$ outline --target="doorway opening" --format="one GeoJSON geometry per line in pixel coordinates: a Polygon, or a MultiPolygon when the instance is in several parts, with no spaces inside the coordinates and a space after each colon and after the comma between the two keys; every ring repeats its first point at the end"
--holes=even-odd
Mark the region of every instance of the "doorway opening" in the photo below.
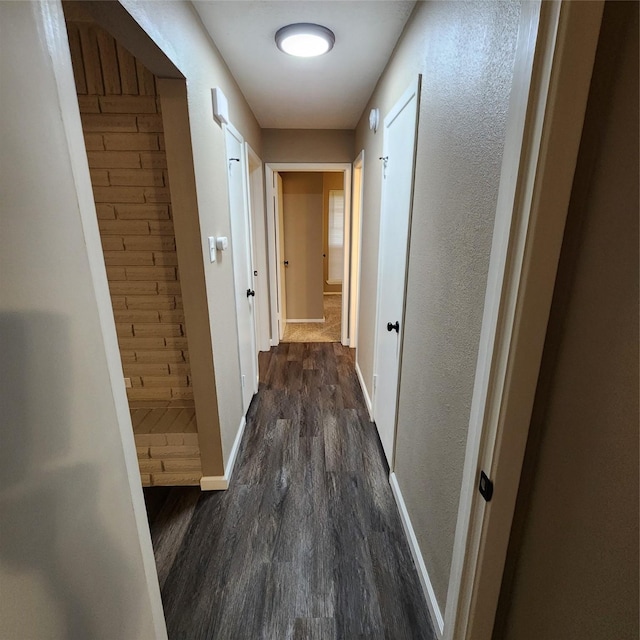
{"type": "Polygon", "coordinates": [[[168,485],[200,485],[202,471],[188,342],[177,253],[158,78],[78,5],[65,3],[64,8],[72,62],[106,270],[135,441],[138,453],[141,482],[144,487],[168,485]]]}
{"type": "Polygon", "coordinates": [[[339,342],[348,346],[350,329],[351,281],[353,277],[351,231],[351,164],[266,164],[268,241],[271,277],[271,344],[276,346],[280,342],[339,342]]]}

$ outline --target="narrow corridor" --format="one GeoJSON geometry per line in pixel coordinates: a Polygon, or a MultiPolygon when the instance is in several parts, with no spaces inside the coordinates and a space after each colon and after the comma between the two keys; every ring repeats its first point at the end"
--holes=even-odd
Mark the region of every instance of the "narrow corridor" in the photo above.
{"type": "Polygon", "coordinates": [[[260,389],[251,406],[237,464],[228,492],[201,493],[197,488],[149,488],[145,492],[169,636],[172,640],[210,638],[225,640],[281,639],[435,639],[411,554],[387,479],[388,475],[375,429],[368,417],[354,369],[353,352],[337,343],[283,343],[260,356],[260,389]]]}

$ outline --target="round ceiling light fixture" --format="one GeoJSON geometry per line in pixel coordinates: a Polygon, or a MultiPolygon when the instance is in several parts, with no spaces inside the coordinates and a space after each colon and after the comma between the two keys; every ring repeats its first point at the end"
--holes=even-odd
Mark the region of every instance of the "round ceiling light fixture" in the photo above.
{"type": "Polygon", "coordinates": [[[333,48],[335,41],[335,36],[333,32],[324,26],[308,23],[298,23],[283,27],[276,32],[275,39],[278,48],[285,53],[293,56],[302,57],[313,57],[323,55],[333,48]]]}

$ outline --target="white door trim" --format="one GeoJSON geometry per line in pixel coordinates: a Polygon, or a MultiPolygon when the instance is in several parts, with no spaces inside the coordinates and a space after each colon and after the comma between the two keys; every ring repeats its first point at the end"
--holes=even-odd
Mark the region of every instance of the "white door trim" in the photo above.
{"type": "Polygon", "coordinates": [[[444,639],[449,640],[490,640],[492,634],[544,341],[585,111],[604,2],[575,4],[555,2],[524,3],[499,195],[469,429],[451,572],[445,614],[444,639]],[[481,468],[495,481],[493,501],[485,504],[476,489],[481,468]]]}
{"type": "Polygon", "coordinates": [[[351,190],[352,168],[351,163],[265,163],[267,224],[269,255],[271,327],[271,345],[276,346],[280,341],[277,324],[278,316],[277,297],[279,293],[278,281],[277,214],[277,189],[274,184],[275,173],[284,172],[344,172],[345,211],[344,216],[345,221],[344,230],[344,265],[342,289],[341,336],[342,344],[348,346],[350,289],[349,285],[350,263],[351,190]]]}
{"type": "Polygon", "coordinates": [[[356,171],[358,171],[360,176],[359,192],[358,197],[358,213],[352,207],[351,216],[351,230],[352,238],[357,230],[357,259],[354,257],[353,252],[355,242],[352,240],[350,255],[351,253],[350,298],[349,321],[349,347],[356,349],[356,362],[357,360],[357,343],[360,301],[360,280],[362,245],[362,223],[364,188],[364,162],[365,152],[363,148],[353,163],[353,172],[352,179],[355,180],[356,171]],[[358,222],[357,229],[354,224],[356,213],[358,214],[358,222]]]}

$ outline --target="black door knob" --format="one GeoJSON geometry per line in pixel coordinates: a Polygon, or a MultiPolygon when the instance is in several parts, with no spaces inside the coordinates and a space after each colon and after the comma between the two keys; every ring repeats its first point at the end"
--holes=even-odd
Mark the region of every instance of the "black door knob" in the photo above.
{"type": "Polygon", "coordinates": [[[390,331],[395,330],[398,334],[399,332],[399,322],[397,321],[394,323],[388,322],[387,325],[387,331],[392,332],[390,331]]]}
{"type": "Polygon", "coordinates": [[[287,260],[285,260],[284,263],[285,266],[288,266],[289,265],[289,261],[287,260]]]}
{"type": "Polygon", "coordinates": [[[255,291],[251,289],[247,289],[247,297],[254,297],[255,295],[255,291]]]}

